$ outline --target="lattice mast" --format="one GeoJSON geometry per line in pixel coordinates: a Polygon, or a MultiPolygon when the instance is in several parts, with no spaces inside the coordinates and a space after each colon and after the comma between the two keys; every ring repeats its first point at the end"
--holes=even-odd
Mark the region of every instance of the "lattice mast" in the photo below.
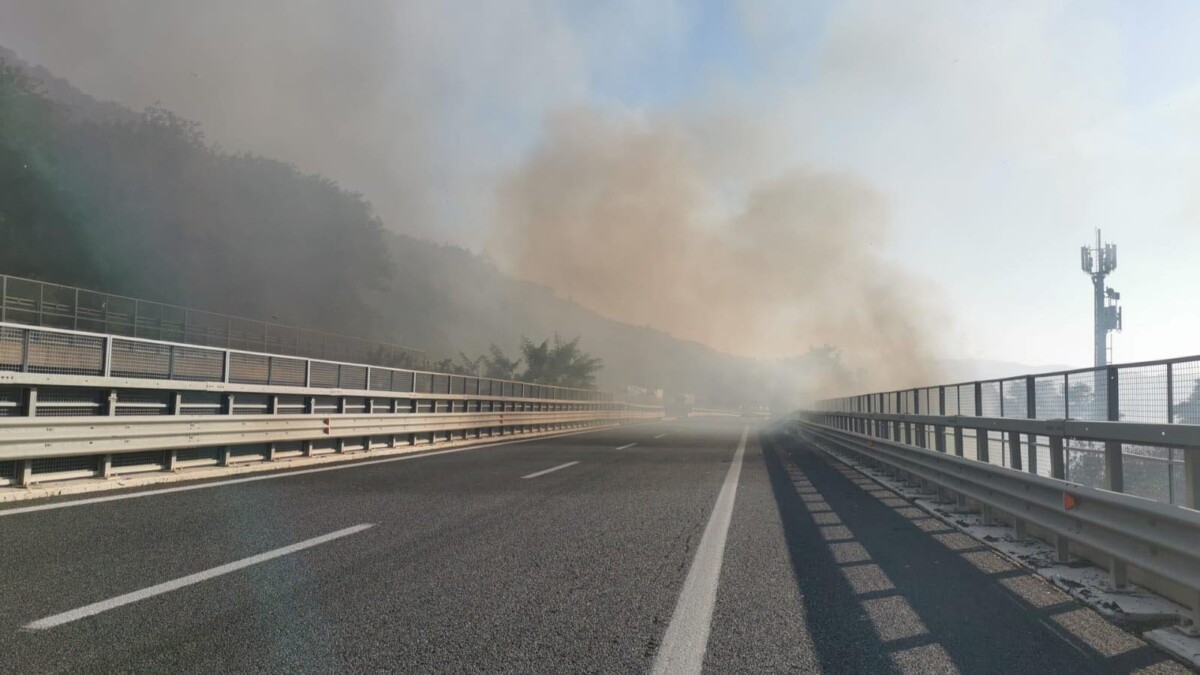
{"type": "Polygon", "coordinates": [[[1091,277],[1094,289],[1094,347],[1095,367],[1100,368],[1106,366],[1111,360],[1111,332],[1122,330],[1122,311],[1119,305],[1120,294],[1110,287],[1106,287],[1106,277],[1117,268],[1117,247],[1113,244],[1102,243],[1101,231],[1096,229],[1096,244],[1094,248],[1085,245],[1081,249],[1081,266],[1083,271],[1091,277]]]}

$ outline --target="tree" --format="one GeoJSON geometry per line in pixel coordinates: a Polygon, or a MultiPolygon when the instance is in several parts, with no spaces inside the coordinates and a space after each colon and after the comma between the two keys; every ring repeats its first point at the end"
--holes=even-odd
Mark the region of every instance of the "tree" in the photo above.
{"type": "Polygon", "coordinates": [[[579,337],[564,342],[557,333],[553,339],[543,340],[539,345],[523,336],[521,346],[527,368],[522,375],[522,379],[539,384],[581,388],[595,388],[595,373],[603,367],[603,361],[578,349],[579,337]]]}
{"type": "Polygon", "coordinates": [[[489,349],[489,355],[479,357],[484,365],[484,375],[489,378],[511,380],[517,378],[517,370],[521,363],[521,359],[509,359],[498,346],[493,343],[489,349]]]}

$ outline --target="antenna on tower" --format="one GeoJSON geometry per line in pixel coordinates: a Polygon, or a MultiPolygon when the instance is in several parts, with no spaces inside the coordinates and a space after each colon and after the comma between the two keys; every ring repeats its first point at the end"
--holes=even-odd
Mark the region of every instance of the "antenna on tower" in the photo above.
{"type": "Polygon", "coordinates": [[[1096,229],[1096,246],[1092,248],[1086,245],[1081,248],[1081,269],[1092,278],[1094,289],[1094,342],[1095,364],[1097,368],[1105,367],[1111,360],[1111,345],[1110,332],[1122,330],[1122,311],[1119,305],[1120,293],[1106,286],[1106,277],[1117,268],[1117,245],[1102,243],[1101,231],[1096,229]]]}

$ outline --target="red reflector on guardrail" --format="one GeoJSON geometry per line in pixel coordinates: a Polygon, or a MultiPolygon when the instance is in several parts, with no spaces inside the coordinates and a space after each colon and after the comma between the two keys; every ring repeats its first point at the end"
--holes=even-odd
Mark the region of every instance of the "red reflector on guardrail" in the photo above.
{"type": "Polygon", "coordinates": [[[1064,510],[1070,511],[1078,506],[1078,499],[1073,494],[1063,492],[1063,502],[1064,510]]]}
{"type": "Polygon", "coordinates": [[[324,418],[323,421],[324,426],[323,433],[328,436],[331,432],[331,418],[324,418]]]}

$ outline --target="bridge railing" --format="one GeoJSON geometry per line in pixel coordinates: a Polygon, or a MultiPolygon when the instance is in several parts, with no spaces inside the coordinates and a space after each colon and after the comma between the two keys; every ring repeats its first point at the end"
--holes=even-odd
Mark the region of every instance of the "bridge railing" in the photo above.
{"type": "Polygon", "coordinates": [[[497,435],[547,433],[564,429],[662,417],[662,408],[616,402],[610,393],[521,382],[296,357],[67,330],[0,323],[0,485],[181,468],[187,466],[276,459],[284,457],[465,440],[497,435]]]}
{"type": "Polygon", "coordinates": [[[821,401],[802,415],[804,427],[823,441],[889,471],[936,489],[940,496],[957,495],[959,506],[976,505],[989,517],[1002,512],[1020,534],[1030,531],[1054,544],[1062,561],[1072,552],[1109,569],[1114,586],[1122,586],[1133,569],[1133,579],[1192,608],[1192,623],[1200,627],[1200,357],[1181,358],[867,394],[821,401]]]}
{"type": "Polygon", "coordinates": [[[1007,433],[968,419],[961,424],[961,439],[956,441],[952,425],[943,424],[911,424],[897,428],[915,446],[932,448],[960,442],[965,457],[1100,488],[1142,496],[1167,503],[1194,505],[1194,470],[1188,468],[1194,454],[1178,435],[1188,433],[1183,427],[1200,425],[1200,355],[1180,358],[1088,368],[874,393],[824,400],[813,406],[820,411],[889,415],[915,415],[1006,420],[1065,420],[1069,422],[1116,422],[1160,426],[1177,442],[1167,442],[1163,435],[1124,441],[1059,433],[1061,448],[1052,440],[1057,436],[1036,430],[1007,433]]]}
{"type": "MultiPolygon", "coordinates": [[[[1068,563],[1073,554],[1109,570],[1111,587],[1122,590],[1131,580],[1190,608],[1183,620],[1188,630],[1200,629],[1200,511],[1108,490],[1079,485],[963,457],[961,439],[965,418],[902,414],[811,411],[802,415],[802,429],[820,446],[886,472],[935,494],[942,503],[957,501],[957,510],[981,510],[985,524],[1001,520],[1014,528],[1018,538],[1037,537],[1053,545],[1058,562],[1068,563]],[[943,443],[932,449],[914,446],[905,425],[928,425],[953,429],[955,441],[953,453],[943,443]]],[[[1033,433],[1048,434],[1059,448],[1066,434],[1118,442],[1159,441],[1184,444],[1191,448],[1189,470],[1196,470],[1194,447],[1200,443],[1200,427],[1177,425],[1167,435],[1160,425],[1113,422],[1003,420],[998,418],[971,418],[969,422],[1003,434],[1033,433]]]]}
{"type": "Polygon", "coordinates": [[[422,350],[400,345],[185,307],[0,274],[0,322],[80,331],[285,355],[388,366],[414,366],[426,358],[422,350]]]}

